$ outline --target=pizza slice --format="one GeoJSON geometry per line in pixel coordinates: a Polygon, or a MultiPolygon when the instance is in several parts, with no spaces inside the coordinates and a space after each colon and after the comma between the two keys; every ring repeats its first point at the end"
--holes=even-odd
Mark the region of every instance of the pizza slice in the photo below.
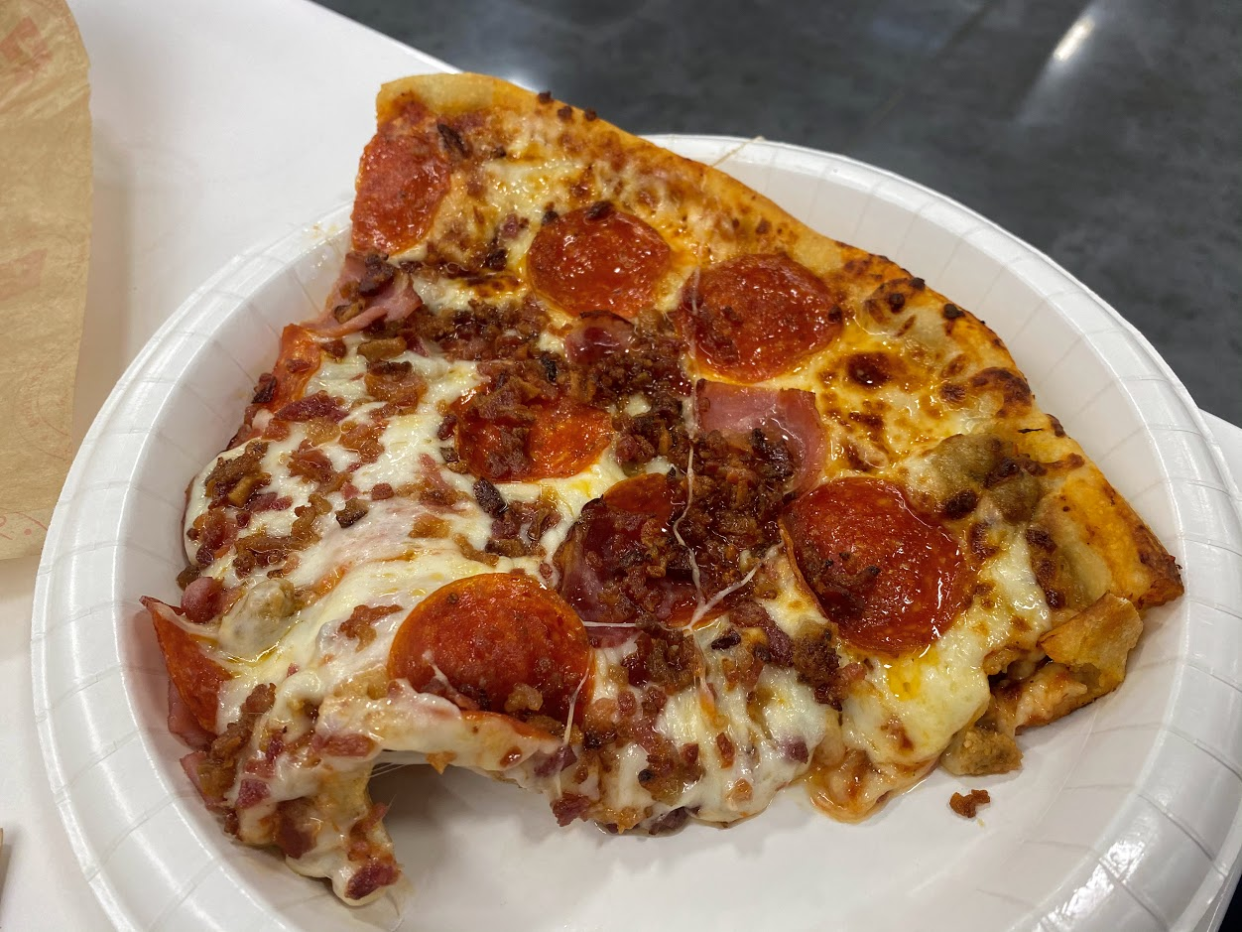
{"type": "Polygon", "coordinates": [[[328,879],[344,902],[365,903],[399,878],[399,866],[366,783],[380,759],[466,767],[545,795],[559,824],[590,819],[614,831],[672,832],[690,820],[724,825],[762,811],[781,788],[800,781],[825,812],[855,821],[937,765],[976,776],[1018,767],[1020,730],[1052,721],[1118,687],[1142,627],[1140,612],[1181,594],[1177,564],[1054,418],[1043,412],[1001,340],[973,316],[894,263],[815,233],[733,178],[628,135],[588,112],[479,75],[432,75],[386,84],[378,99],[378,131],[361,157],[349,255],[319,317],[288,326],[231,443],[190,482],[183,532],[188,562],[179,604],[144,599],[171,674],[171,726],[194,745],[185,770],[240,842],[278,847],[295,871],[328,879]]]}

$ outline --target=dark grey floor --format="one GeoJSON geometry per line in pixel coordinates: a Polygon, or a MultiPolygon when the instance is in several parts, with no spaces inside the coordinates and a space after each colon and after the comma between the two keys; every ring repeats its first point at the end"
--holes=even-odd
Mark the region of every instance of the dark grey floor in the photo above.
{"type": "Polygon", "coordinates": [[[1234,0],[798,0],[791,1],[553,0],[324,0],[325,5],[466,70],[487,72],[554,93],[634,132],[703,132],[765,137],[845,153],[920,181],[965,203],[1043,250],[1105,298],[1154,343],[1203,408],[1242,424],[1242,4],[1234,0]]]}

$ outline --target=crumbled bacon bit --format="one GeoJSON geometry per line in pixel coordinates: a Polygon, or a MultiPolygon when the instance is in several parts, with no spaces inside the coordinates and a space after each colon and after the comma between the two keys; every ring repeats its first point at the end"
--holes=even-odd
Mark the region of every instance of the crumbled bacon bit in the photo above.
{"type": "Polygon", "coordinates": [[[379,359],[368,364],[364,380],[367,391],[375,399],[387,402],[386,408],[395,413],[411,411],[417,407],[426,390],[426,382],[413,368],[410,362],[379,359]]]}
{"type": "Polygon", "coordinates": [[[424,514],[417,517],[414,521],[408,536],[414,539],[434,539],[446,537],[449,531],[449,525],[445,520],[437,516],[424,514]]]}
{"type": "Polygon", "coordinates": [[[213,507],[196,519],[194,529],[197,533],[196,541],[199,545],[195,557],[196,562],[201,568],[211,564],[222,549],[232,544],[236,536],[236,526],[224,509],[213,507]]]}
{"type": "Polygon", "coordinates": [[[650,684],[643,690],[641,706],[643,715],[651,719],[656,718],[663,709],[667,702],[667,694],[660,688],[650,684]]]}
{"type": "Polygon", "coordinates": [[[972,789],[968,794],[954,793],[949,802],[950,807],[955,813],[964,818],[971,819],[975,818],[980,807],[991,802],[990,795],[987,790],[972,789]]]}
{"type": "Polygon", "coordinates": [[[206,799],[221,803],[225,795],[236,779],[239,764],[243,759],[258,720],[271,709],[275,700],[275,685],[263,684],[255,687],[243,703],[239,718],[227,726],[224,732],[213,741],[205,758],[199,763],[198,772],[200,789],[206,799]]]}
{"type": "Polygon", "coordinates": [[[423,480],[417,496],[419,503],[430,508],[446,510],[450,510],[469,499],[469,495],[454,488],[446,482],[435,460],[428,454],[420,454],[421,475],[423,480]]]}
{"type": "Polygon", "coordinates": [[[374,624],[377,620],[399,611],[399,607],[394,605],[373,607],[365,605],[357,605],[349,616],[340,626],[339,631],[344,636],[358,641],[356,650],[361,650],[371,644],[376,638],[374,624]]]}
{"type": "Polygon", "coordinates": [[[308,441],[303,441],[290,456],[288,462],[288,471],[292,475],[320,486],[328,486],[337,475],[332,462],[324,451],[311,445],[308,441]]]}
{"type": "Polygon", "coordinates": [[[539,543],[547,531],[560,523],[561,515],[554,496],[545,494],[533,502],[517,501],[506,504],[504,510],[493,519],[487,550],[504,556],[515,557],[536,555],[541,553],[539,543]]]}
{"type": "Polygon", "coordinates": [[[978,504],[979,499],[977,493],[970,489],[962,489],[951,496],[946,500],[941,508],[941,515],[948,520],[956,520],[964,517],[972,512],[978,504]]]}
{"type": "Polygon", "coordinates": [[[542,104],[548,104],[552,102],[553,98],[551,92],[547,90],[545,90],[538,93],[537,100],[542,104]]]}
{"type": "Polygon", "coordinates": [[[635,697],[634,693],[628,690],[622,690],[618,695],[617,700],[619,713],[624,717],[628,718],[633,716],[638,708],[638,701],[635,697]]]}
{"type": "Polygon", "coordinates": [[[804,740],[799,739],[782,743],[782,751],[787,758],[800,763],[805,763],[809,761],[809,750],[804,740]]]}
{"type": "Polygon", "coordinates": [[[390,499],[394,496],[395,492],[391,484],[385,482],[381,482],[372,487],[370,494],[372,501],[380,501],[390,499]]]}
{"type": "Polygon", "coordinates": [[[535,774],[540,777],[549,777],[566,769],[577,761],[577,756],[569,745],[561,745],[556,752],[540,763],[535,768],[535,774]]]}
{"type": "Polygon", "coordinates": [[[336,514],[336,519],[341,528],[347,528],[351,526],[367,514],[369,509],[366,503],[359,498],[353,497],[348,500],[336,514]]]}
{"type": "Polygon", "coordinates": [[[260,463],[268,448],[268,444],[261,441],[250,441],[240,455],[230,458],[220,457],[204,482],[204,488],[213,505],[221,504],[236,485],[248,476],[260,474],[260,463]]]}
{"type": "Polygon", "coordinates": [[[481,509],[492,518],[499,518],[503,515],[507,508],[504,498],[495,485],[485,478],[479,478],[474,484],[473,490],[475,498],[481,509]]]}
{"type": "Polygon", "coordinates": [[[537,712],[543,707],[543,695],[534,687],[525,683],[518,683],[506,699],[504,706],[505,713],[511,715],[517,715],[524,712],[537,712]]]}
{"type": "Polygon", "coordinates": [[[316,731],[311,741],[311,748],[324,756],[345,757],[367,757],[375,747],[375,742],[368,736],[357,733],[333,733],[326,735],[316,731]]]}
{"type": "Polygon", "coordinates": [[[234,546],[233,569],[239,577],[245,577],[257,567],[268,567],[285,560],[290,552],[304,549],[320,537],[314,529],[314,523],[318,517],[331,512],[331,505],[321,494],[312,493],[307,504],[294,509],[295,520],[288,536],[275,536],[262,531],[238,539],[234,546]]]}
{"type": "Polygon", "coordinates": [[[268,784],[260,780],[245,778],[240,782],[235,809],[240,810],[252,807],[269,798],[270,792],[268,784]]]}
{"type": "Polygon", "coordinates": [[[671,806],[679,800],[687,788],[703,777],[705,771],[698,761],[699,749],[698,744],[688,744],[678,748],[664,736],[656,736],[655,748],[648,748],[648,765],[638,773],[638,782],[658,801],[671,806]]]}
{"type": "Polygon", "coordinates": [[[270,511],[279,511],[287,509],[292,506],[292,498],[288,496],[282,496],[275,492],[267,492],[252,496],[247,502],[245,507],[248,512],[255,513],[270,511]]]}
{"type": "Polygon", "coordinates": [[[278,385],[278,381],[272,373],[263,373],[260,376],[252,398],[252,403],[258,405],[263,405],[268,403],[273,399],[278,385]]]}
{"type": "Polygon", "coordinates": [[[340,439],[341,446],[358,454],[360,463],[367,464],[377,462],[384,451],[384,447],[379,439],[383,433],[385,426],[383,422],[360,422],[349,425],[343,432],[340,439]]]}
{"type": "Polygon", "coordinates": [[[355,294],[365,297],[370,297],[378,294],[391,283],[395,276],[396,269],[381,256],[373,253],[364,256],[364,271],[356,286],[355,294]]]}
{"type": "Polygon", "coordinates": [[[650,823],[647,830],[649,834],[655,836],[671,834],[680,830],[687,822],[690,814],[688,807],[678,807],[659,816],[650,823]]]}
{"type": "Polygon", "coordinates": [[[273,417],[264,430],[262,436],[267,440],[272,440],[279,441],[287,438],[290,432],[289,423],[273,417]]]}
{"type": "Polygon", "coordinates": [[[439,347],[447,357],[457,360],[508,360],[519,361],[532,357],[536,344],[548,321],[546,311],[534,300],[493,305],[477,300],[471,300],[467,307],[444,311],[438,314],[419,315],[414,322],[420,338],[439,347]]]}
{"type": "Polygon", "coordinates": [[[698,662],[698,655],[692,638],[676,630],[666,629],[653,625],[647,630],[640,630],[635,640],[636,649],[620,661],[631,686],[642,686],[649,683],[668,687],[676,692],[693,684],[698,662]]]}
{"type": "Polygon", "coordinates": [[[826,629],[821,632],[796,638],[792,643],[792,665],[799,675],[799,679],[812,687],[817,702],[839,708],[850,681],[844,683],[842,675],[830,632],[826,629]]]}
{"type": "Polygon", "coordinates": [[[341,421],[348,412],[323,390],[286,404],[275,413],[275,418],[286,421],[303,422],[322,417],[335,421],[341,421]]]}
{"type": "Polygon", "coordinates": [[[345,896],[349,899],[356,900],[365,898],[381,887],[394,883],[401,873],[390,857],[383,860],[369,860],[351,877],[346,886],[345,896]]]}
{"type": "Polygon", "coordinates": [[[316,814],[311,800],[302,798],[280,802],[277,806],[274,842],[286,856],[296,860],[304,855],[314,847],[323,820],[316,814]]]}
{"type": "Polygon", "coordinates": [[[400,336],[365,340],[358,348],[358,354],[371,362],[388,359],[401,355],[407,351],[406,340],[400,336]]]}
{"type": "Polygon", "coordinates": [[[461,534],[456,534],[451,538],[464,558],[495,568],[499,561],[498,555],[475,548],[468,538],[461,534]]]}
{"type": "Polygon", "coordinates": [[[576,819],[583,818],[591,806],[591,799],[583,794],[565,793],[551,803],[551,808],[559,826],[567,826],[576,819]]]}
{"type": "Polygon", "coordinates": [[[753,649],[754,655],[764,662],[780,666],[792,666],[794,662],[794,642],[777,624],[768,612],[756,602],[747,601],[739,604],[732,610],[730,618],[737,628],[755,628],[762,632],[763,638],[753,649]]]}

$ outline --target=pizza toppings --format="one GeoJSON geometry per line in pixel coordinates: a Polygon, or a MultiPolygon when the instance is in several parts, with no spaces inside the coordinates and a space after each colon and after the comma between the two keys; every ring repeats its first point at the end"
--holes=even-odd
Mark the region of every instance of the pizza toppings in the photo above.
{"type": "Polygon", "coordinates": [[[727,597],[741,598],[761,559],[780,541],[778,519],[794,469],[789,447],[779,436],[770,438],[758,427],[748,433],[711,431],[694,443],[694,471],[684,478],[649,473],[620,483],[585,506],[554,559],[561,572],[560,591],[588,621],[605,624],[653,620],[672,626],[705,619],[728,608],[727,597]]]}
{"type": "Polygon", "coordinates": [[[219,663],[209,657],[205,649],[205,642],[194,636],[178,623],[174,609],[155,599],[146,597],[141,600],[152,620],[159,645],[164,656],[172,683],[200,727],[209,732],[216,733],[220,689],[231,676],[219,663]]]}
{"type": "Polygon", "coordinates": [[[595,461],[611,441],[611,424],[607,412],[574,401],[544,382],[513,376],[496,379],[490,386],[459,401],[454,413],[458,457],[473,474],[494,482],[525,481],[576,475],[595,461]]]}
{"type": "Polygon", "coordinates": [[[512,696],[520,699],[526,710],[564,721],[570,714],[588,674],[591,652],[581,620],[562,599],[525,575],[487,574],[458,580],[435,591],[415,608],[398,629],[388,658],[388,673],[394,679],[407,679],[416,690],[438,692],[466,709],[504,713],[513,709],[512,696]]]}
{"type": "Polygon", "coordinates": [[[950,808],[958,815],[967,819],[975,818],[979,809],[992,801],[987,790],[971,789],[968,794],[954,793],[950,799],[950,808]]]}
{"type": "Polygon", "coordinates": [[[697,357],[718,374],[749,384],[786,372],[829,344],[843,328],[843,314],[836,295],[821,279],[784,254],[741,255],[703,270],[687,282],[679,310],[679,327],[697,357]]]}
{"type": "Polygon", "coordinates": [[[441,136],[429,122],[425,109],[412,103],[401,110],[390,120],[382,124],[364,151],[358,172],[356,197],[352,214],[353,244],[355,250],[393,255],[403,252],[417,243],[430,227],[441,201],[449,191],[451,168],[441,136]]]}
{"type": "Polygon", "coordinates": [[[964,558],[956,543],[942,528],[914,512],[900,488],[885,481],[847,477],[825,484],[794,502],[783,518],[793,558],[824,614],[835,625],[841,637],[856,647],[888,654],[900,654],[928,646],[946,631],[965,603],[967,573],[964,558]]]}
{"type": "Polygon", "coordinates": [[[674,520],[684,507],[684,493],[679,484],[655,473],[624,481],[585,506],[554,559],[560,571],[559,592],[589,623],[632,625],[636,620],[653,619],[668,624],[685,623],[692,615],[698,599],[686,550],[678,545],[673,530],[674,520]]]}
{"type": "Polygon", "coordinates": [[[201,624],[209,622],[220,612],[225,595],[222,583],[211,577],[199,577],[188,584],[182,594],[182,612],[189,621],[201,624]]]}
{"type": "Polygon", "coordinates": [[[570,314],[605,310],[629,319],[652,303],[655,286],[670,266],[671,250],[657,231],[643,220],[613,207],[610,202],[602,201],[591,206],[573,211],[542,225],[527,254],[527,269],[533,288],[570,314]]]}
{"type": "MultiPolygon", "coordinates": [[[[315,335],[305,327],[290,324],[282,332],[279,355],[269,381],[261,378],[253,400],[255,406],[275,410],[299,398],[308,381],[318,368],[322,357],[322,347],[315,335]]],[[[254,411],[248,409],[246,425],[253,417],[254,411]]]]}
{"type": "Polygon", "coordinates": [[[697,384],[697,410],[699,429],[703,431],[728,430],[748,433],[756,429],[778,435],[788,446],[795,465],[794,486],[799,489],[808,488],[818,480],[827,448],[826,438],[813,393],[794,389],[775,389],[751,386],[739,386],[701,380],[697,384]]]}
{"type": "Polygon", "coordinates": [[[565,339],[566,356],[571,363],[585,367],[596,366],[629,351],[635,340],[634,324],[610,311],[602,310],[582,312],[565,339]]]}
{"type": "Polygon", "coordinates": [[[379,321],[397,322],[406,319],[423,304],[408,274],[388,263],[383,256],[373,253],[349,252],[341,271],[326,300],[324,312],[309,328],[323,337],[339,338],[351,333],[362,331],[379,321]]]}

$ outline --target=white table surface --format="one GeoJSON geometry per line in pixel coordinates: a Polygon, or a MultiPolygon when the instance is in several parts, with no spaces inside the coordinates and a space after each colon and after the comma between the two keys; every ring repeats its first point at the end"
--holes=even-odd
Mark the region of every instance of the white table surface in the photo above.
{"type": "MultiPolygon", "coordinates": [[[[237,253],[303,226],[350,198],[358,154],[373,131],[372,102],[379,83],[407,74],[447,69],[436,60],[301,0],[69,0],[90,57],[95,168],[94,228],[85,330],[75,407],[75,433],[80,438],[123,369],[166,316],[201,282],[237,253]]],[[[0,854],[0,930],[103,930],[109,925],[79,869],[48,790],[33,719],[28,625],[37,559],[0,562],[0,758],[0,826],[5,834],[0,854]]],[[[1242,478],[1242,430],[1210,415],[1206,418],[1238,476],[1242,478]]],[[[1201,930],[1219,922],[1220,914],[1205,917],[1201,930]]]]}

